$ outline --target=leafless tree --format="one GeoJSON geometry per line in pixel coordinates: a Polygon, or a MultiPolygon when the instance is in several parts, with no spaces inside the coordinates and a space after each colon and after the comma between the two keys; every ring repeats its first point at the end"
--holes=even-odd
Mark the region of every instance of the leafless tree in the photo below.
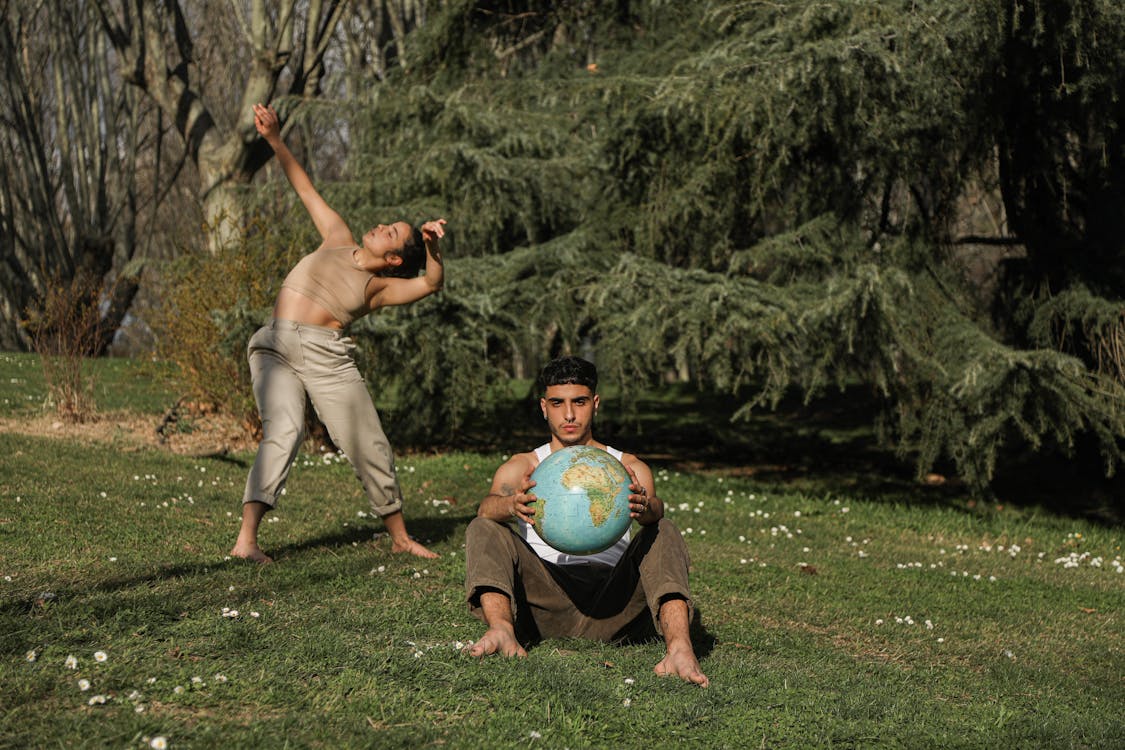
{"type": "Polygon", "coordinates": [[[283,97],[310,98],[321,94],[325,56],[333,42],[338,25],[348,6],[347,0],[288,0],[281,2],[238,0],[188,3],[177,0],[96,0],[104,27],[120,59],[124,79],[154,100],[179,134],[198,175],[198,192],[212,247],[228,242],[236,235],[241,217],[236,194],[238,186],[246,184],[270,157],[269,148],[255,135],[251,105],[283,97]],[[207,62],[201,55],[200,40],[206,34],[230,34],[233,43],[225,52],[231,85],[209,90],[207,62]],[[222,117],[233,106],[233,118],[222,117]]]}
{"type": "Polygon", "coordinates": [[[0,147],[4,156],[0,172],[0,348],[26,348],[29,342],[20,322],[53,286],[65,286],[82,276],[99,282],[72,287],[94,290],[95,298],[74,303],[101,306],[105,334],[90,340],[91,354],[105,349],[137,291],[136,277],[139,155],[142,144],[144,111],[139,97],[116,81],[107,44],[91,3],[71,0],[40,0],[18,3],[0,2],[0,147]],[[113,283],[102,287],[103,278],[113,283]]]}
{"type": "Polygon", "coordinates": [[[284,117],[299,103],[326,94],[353,98],[384,79],[390,67],[405,63],[407,34],[425,20],[425,0],[0,0],[0,155],[0,348],[27,348],[29,342],[18,321],[45,294],[52,277],[63,282],[83,273],[101,279],[102,339],[98,349],[105,349],[138,292],[140,261],[208,243],[213,249],[235,237],[242,218],[237,194],[270,158],[270,151],[254,132],[250,105],[261,100],[279,102],[284,117]]]}
{"type": "Polygon", "coordinates": [[[424,25],[426,17],[426,0],[353,0],[352,12],[343,27],[345,65],[347,88],[349,95],[359,94],[357,87],[373,80],[383,81],[391,67],[397,64],[409,70],[407,55],[407,34],[414,28],[424,25]]]}

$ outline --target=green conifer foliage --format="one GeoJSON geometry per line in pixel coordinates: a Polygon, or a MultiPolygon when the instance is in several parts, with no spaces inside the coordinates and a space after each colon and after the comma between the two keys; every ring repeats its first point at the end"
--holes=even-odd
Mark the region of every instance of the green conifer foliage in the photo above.
{"type": "Polygon", "coordinates": [[[396,386],[404,416],[419,434],[456,431],[473,410],[491,408],[492,384],[561,351],[592,349],[608,380],[636,390],[677,371],[704,388],[736,393],[745,405],[736,418],[797,391],[810,400],[855,382],[867,384],[880,399],[885,436],[923,472],[951,460],[964,478],[984,488],[1011,450],[1070,449],[1091,436],[1110,474],[1125,456],[1125,139],[1125,6],[1115,0],[875,0],[756,2],[483,3],[440,3],[411,49],[411,70],[356,106],[353,121],[360,142],[343,192],[373,214],[392,206],[451,219],[447,289],[441,296],[363,323],[375,351],[395,352],[393,362],[374,357],[374,377],[396,386]],[[997,247],[1004,259],[985,263],[982,254],[997,247]],[[976,208],[990,200],[1000,208],[989,217],[976,208]]]}

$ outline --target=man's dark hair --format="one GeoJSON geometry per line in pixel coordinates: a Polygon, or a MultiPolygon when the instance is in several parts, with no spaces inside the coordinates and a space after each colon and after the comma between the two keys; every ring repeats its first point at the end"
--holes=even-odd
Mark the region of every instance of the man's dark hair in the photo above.
{"type": "Polygon", "coordinates": [[[423,235],[419,227],[412,227],[411,235],[407,237],[401,250],[397,253],[402,259],[403,263],[385,270],[380,275],[401,278],[413,278],[417,277],[425,261],[426,253],[423,235]]]}
{"type": "Polygon", "coordinates": [[[597,393],[598,374],[594,364],[584,359],[573,356],[563,356],[550,361],[541,370],[538,381],[539,392],[543,394],[548,386],[574,384],[588,386],[593,393],[597,393]]]}

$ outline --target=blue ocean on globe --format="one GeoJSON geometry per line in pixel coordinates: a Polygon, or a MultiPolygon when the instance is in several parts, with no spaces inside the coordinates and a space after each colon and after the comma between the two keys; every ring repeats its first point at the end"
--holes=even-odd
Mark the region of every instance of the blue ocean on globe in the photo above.
{"type": "Polygon", "coordinates": [[[536,531],[543,540],[556,549],[569,554],[581,555],[597,553],[613,545],[630,526],[629,494],[630,477],[622,463],[604,450],[590,446],[570,446],[553,452],[536,467],[531,478],[537,483],[531,491],[537,498],[535,506],[536,531]]]}

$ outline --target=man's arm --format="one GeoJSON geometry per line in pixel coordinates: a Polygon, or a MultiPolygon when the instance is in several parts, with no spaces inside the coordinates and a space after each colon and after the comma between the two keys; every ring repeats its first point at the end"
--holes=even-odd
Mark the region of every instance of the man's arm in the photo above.
{"type": "Polygon", "coordinates": [[[495,473],[489,495],[482,500],[478,508],[477,516],[504,523],[519,518],[530,524],[534,523],[534,494],[528,494],[534,483],[530,478],[534,466],[528,454],[519,454],[506,461],[495,473]]]}
{"type": "Polygon", "coordinates": [[[327,204],[316,190],[307,173],[288,148],[281,136],[279,119],[273,108],[258,104],[254,106],[256,128],[273,150],[284,173],[305,207],[323,240],[330,244],[343,246],[354,242],[351,232],[341,216],[327,204]]]}
{"type": "Polygon", "coordinates": [[[656,495],[654,479],[651,471],[645,463],[632,454],[625,454],[622,461],[631,477],[630,516],[642,525],[649,525],[658,522],[664,515],[664,502],[656,495]]]}

